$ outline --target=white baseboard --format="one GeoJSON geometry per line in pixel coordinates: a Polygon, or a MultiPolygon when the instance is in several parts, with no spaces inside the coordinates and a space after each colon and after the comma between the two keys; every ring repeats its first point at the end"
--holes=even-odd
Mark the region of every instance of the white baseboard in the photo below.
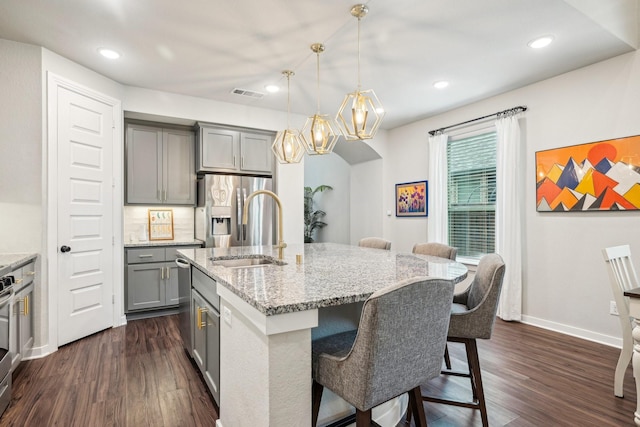
{"type": "Polygon", "coordinates": [[[622,340],[621,338],[598,333],[591,331],[562,324],[530,316],[522,315],[522,323],[561,333],[583,339],[618,348],[622,348],[622,340]]]}
{"type": "Polygon", "coordinates": [[[221,419],[217,419],[216,422],[216,427],[223,427],[223,425],[221,421],[219,420],[221,419]]]}
{"type": "Polygon", "coordinates": [[[53,352],[50,347],[47,345],[46,346],[36,347],[32,347],[29,351],[27,355],[23,358],[23,360],[27,360],[36,359],[42,358],[49,355],[53,352]]]}

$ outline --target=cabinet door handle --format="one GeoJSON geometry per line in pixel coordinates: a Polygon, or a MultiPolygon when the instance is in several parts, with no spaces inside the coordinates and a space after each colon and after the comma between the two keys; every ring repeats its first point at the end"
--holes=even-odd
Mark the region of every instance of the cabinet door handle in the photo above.
{"type": "Polygon", "coordinates": [[[169,280],[170,278],[170,267],[166,267],[166,279],[169,280]]]}
{"type": "Polygon", "coordinates": [[[143,254],[139,255],[139,258],[151,258],[155,255],[151,254],[143,254]]]}
{"type": "Polygon", "coordinates": [[[29,314],[29,299],[28,295],[18,300],[23,304],[23,308],[20,313],[21,315],[28,316],[29,314]]]}
{"type": "Polygon", "coordinates": [[[236,164],[236,157],[234,154],[233,159],[233,165],[235,168],[236,164]]]}
{"type": "Polygon", "coordinates": [[[197,326],[199,330],[204,329],[202,328],[206,327],[206,322],[203,322],[202,317],[202,313],[206,313],[207,311],[207,309],[202,307],[198,307],[197,310],[197,326]]]}
{"type": "Polygon", "coordinates": [[[33,276],[35,275],[35,271],[30,271],[26,273],[28,274],[26,275],[33,276]]]}
{"type": "Polygon", "coordinates": [[[20,278],[18,279],[16,279],[15,282],[16,284],[20,284],[22,283],[24,279],[20,278]]]}
{"type": "Polygon", "coordinates": [[[241,156],[241,163],[240,167],[243,168],[244,168],[244,156],[241,156]]]}
{"type": "Polygon", "coordinates": [[[165,278],[165,268],[163,267],[161,267],[161,280],[164,280],[165,278]]]}
{"type": "Polygon", "coordinates": [[[242,205],[242,200],[240,194],[240,189],[236,187],[236,196],[237,214],[236,218],[237,230],[237,236],[236,240],[240,240],[241,239],[241,235],[242,213],[243,206],[242,205]]]}

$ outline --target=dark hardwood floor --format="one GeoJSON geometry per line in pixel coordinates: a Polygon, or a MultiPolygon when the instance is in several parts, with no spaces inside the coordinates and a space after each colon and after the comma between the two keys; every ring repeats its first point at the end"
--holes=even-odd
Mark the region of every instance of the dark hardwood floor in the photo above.
{"type": "MultiPolygon", "coordinates": [[[[528,427],[533,426],[634,426],[633,415],[636,404],[635,384],[630,366],[625,375],[624,398],[616,398],[613,393],[613,377],[620,350],[614,348],[524,324],[497,320],[492,338],[488,340],[478,340],[478,348],[490,426],[528,427]]],[[[446,405],[424,402],[429,427],[458,426],[482,426],[479,411],[446,405]]],[[[423,394],[443,395],[458,398],[462,395],[471,400],[469,379],[442,375],[423,387],[423,394]]],[[[454,370],[466,370],[466,362],[463,345],[449,342],[449,349],[454,370]]]]}
{"type": "Polygon", "coordinates": [[[104,331],[62,347],[56,352],[44,358],[23,362],[13,376],[13,392],[11,405],[0,420],[1,426],[172,426],[214,426],[218,412],[204,385],[183,349],[178,330],[177,315],[132,321],[125,326],[104,331]]]}
{"type": "MultiPolygon", "coordinates": [[[[15,374],[12,404],[0,420],[2,426],[214,426],[218,413],[195,368],[184,353],[179,336],[176,315],[131,321],[127,326],[105,331],[65,346],[46,358],[23,362],[15,374]]],[[[509,323],[497,320],[492,340],[478,340],[480,358],[491,426],[527,427],[532,426],[632,426],[636,394],[630,367],[627,372],[624,399],[613,396],[613,373],[620,350],[518,323],[509,323]]],[[[429,426],[482,426],[478,411],[424,402],[429,426]]],[[[423,386],[423,392],[470,396],[468,379],[442,376],[423,386]]],[[[449,344],[454,368],[465,368],[464,349],[456,344],[449,344]]]]}

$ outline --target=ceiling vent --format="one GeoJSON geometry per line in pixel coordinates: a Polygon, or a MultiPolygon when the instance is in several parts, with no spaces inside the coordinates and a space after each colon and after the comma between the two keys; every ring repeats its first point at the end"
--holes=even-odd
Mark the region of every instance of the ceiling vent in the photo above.
{"type": "Polygon", "coordinates": [[[248,90],[237,88],[236,88],[232,90],[232,93],[237,95],[249,97],[258,99],[263,98],[264,94],[259,92],[248,90]]]}

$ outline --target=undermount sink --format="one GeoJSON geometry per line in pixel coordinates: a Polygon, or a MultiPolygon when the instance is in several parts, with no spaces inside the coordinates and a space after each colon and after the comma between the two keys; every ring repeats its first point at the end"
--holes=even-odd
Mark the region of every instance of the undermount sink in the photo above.
{"type": "Polygon", "coordinates": [[[252,258],[245,258],[223,259],[213,259],[214,264],[220,265],[227,268],[242,268],[263,267],[271,265],[285,265],[285,263],[277,260],[273,258],[263,257],[254,257],[252,258]]]}

